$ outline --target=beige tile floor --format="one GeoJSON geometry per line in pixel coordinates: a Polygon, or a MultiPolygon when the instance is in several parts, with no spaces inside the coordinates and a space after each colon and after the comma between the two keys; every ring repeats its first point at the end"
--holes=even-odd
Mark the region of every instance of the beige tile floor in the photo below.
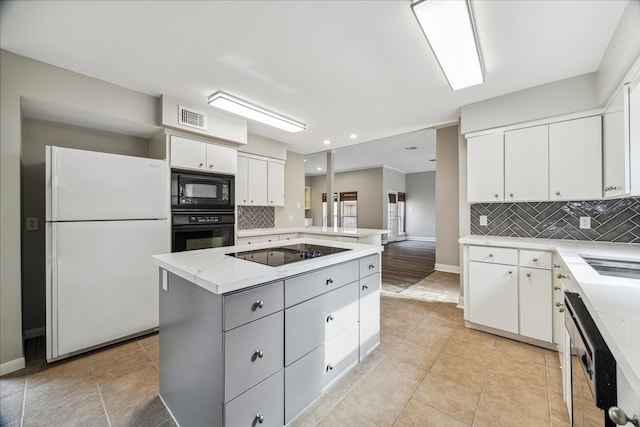
{"type": "MultiPolygon", "coordinates": [[[[461,309],[437,296],[436,288],[457,289],[456,275],[440,276],[429,275],[434,286],[420,282],[413,292],[395,294],[384,291],[381,300],[381,344],[370,356],[334,385],[293,422],[294,426],[569,426],[568,418],[561,396],[560,370],[557,356],[554,352],[465,328],[461,309]]],[[[158,334],[143,338],[48,365],[43,360],[43,340],[31,341],[27,351],[28,368],[0,378],[0,426],[175,426],[158,396],[158,334]]]]}

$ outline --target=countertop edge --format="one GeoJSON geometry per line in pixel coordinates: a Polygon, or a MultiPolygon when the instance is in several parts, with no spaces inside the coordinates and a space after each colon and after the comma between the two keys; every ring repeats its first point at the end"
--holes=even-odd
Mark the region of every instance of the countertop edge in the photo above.
{"type": "Polygon", "coordinates": [[[388,230],[377,229],[357,228],[352,232],[350,231],[345,231],[341,226],[337,229],[330,227],[311,226],[311,227],[300,226],[298,227],[284,227],[237,230],[237,237],[248,237],[278,234],[297,233],[322,234],[335,236],[354,237],[363,237],[388,234],[388,230]]]}

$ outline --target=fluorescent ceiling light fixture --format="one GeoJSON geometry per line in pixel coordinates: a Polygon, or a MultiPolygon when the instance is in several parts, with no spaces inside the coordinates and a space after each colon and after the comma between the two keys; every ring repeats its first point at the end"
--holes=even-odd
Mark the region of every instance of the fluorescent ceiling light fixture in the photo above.
{"type": "Polygon", "coordinates": [[[284,130],[292,133],[301,131],[307,129],[304,123],[294,120],[241,99],[222,91],[218,91],[209,97],[208,103],[213,106],[244,117],[253,120],[284,130]]]}
{"type": "Polygon", "coordinates": [[[412,4],[412,9],[435,56],[452,90],[457,90],[483,83],[484,76],[469,0],[423,0],[412,4]]]}

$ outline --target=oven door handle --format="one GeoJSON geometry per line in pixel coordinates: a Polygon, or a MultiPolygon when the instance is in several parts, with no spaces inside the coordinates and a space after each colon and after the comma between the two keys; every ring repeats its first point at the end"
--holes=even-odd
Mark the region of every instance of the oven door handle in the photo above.
{"type": "Polygon", "coordinates": [[[234,225],[233,223],[204,223],[196,225],[195,224],[183,225],[173,225],[173,231],[184,231],[186,232],[191,231],[204,231],[213,229],[228,228],[233,229],[234,225]]]}

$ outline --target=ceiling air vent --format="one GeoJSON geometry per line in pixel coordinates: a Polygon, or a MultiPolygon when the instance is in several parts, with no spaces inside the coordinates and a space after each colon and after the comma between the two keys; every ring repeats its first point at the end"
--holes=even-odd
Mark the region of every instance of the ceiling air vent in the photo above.
{"type": "Polygon", "coordinates": [[[178,116],[178,123],[182,125],[197,128],[203,130],[207,130],[207,119],[206,114],[180,105],[178,107],[179,118],[178,116]]]}

